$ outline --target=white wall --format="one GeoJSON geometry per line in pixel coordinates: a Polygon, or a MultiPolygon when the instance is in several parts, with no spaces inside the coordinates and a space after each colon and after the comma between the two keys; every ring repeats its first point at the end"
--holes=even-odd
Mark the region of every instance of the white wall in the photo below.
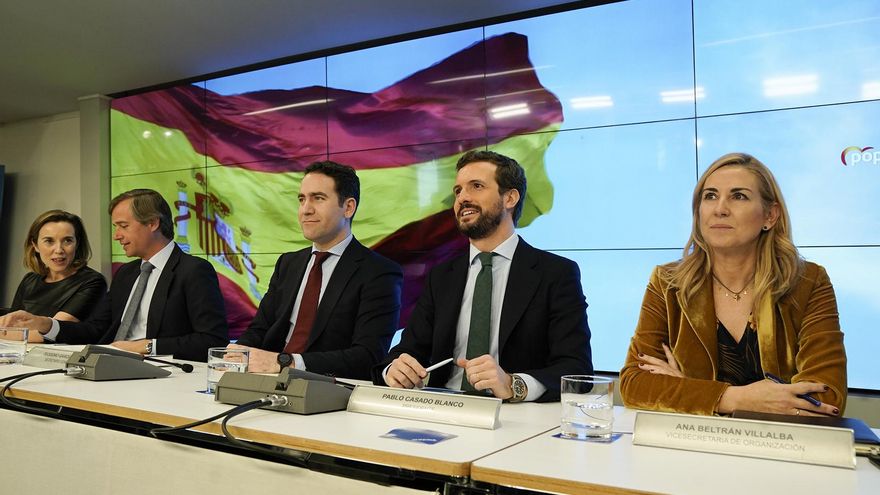
{"type": "MultiPolygon", "coordinates": [[[[0,306],[7,307],[11,303],[16,288],[25,271],[22,262],[24,238],[31,223],[37,215],[49,209],[58,208],[79,214],[81,210],[79,113],[75,112],[0,126],[0,162],[6,166],[6,179],[0,228],[0,306]]],[[[100,232],[99,226],[86,224],[87,232],[100,232]]]]}
{"type": "Polygon", "coordinates": [[[22,262],[24,238],[31,223],[41,213],[50,209],[62,209],[79,215],[83,220],[90,240],[93,256],[89,264],[109,278],[111,265],[110,248],[110,222],[105,210],[109,200],[109,98],[98,95],[79,98],[79,111],[0,126],[0,163],[6,166],[6,180],[0,224],[0,307],[8,307],[11,303],[16,289],[25,272],[22,262]]]}

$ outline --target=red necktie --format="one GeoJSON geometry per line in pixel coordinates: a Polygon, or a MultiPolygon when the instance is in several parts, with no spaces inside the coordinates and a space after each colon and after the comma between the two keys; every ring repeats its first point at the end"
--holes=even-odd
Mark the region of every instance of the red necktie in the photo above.
{"type": "Polygon", "coordinates": [[[309,274],[294,326],[293,334],[284,349],[284,353],[300,353],[304,352],[317,312],[322,282],[322,264],[330,256],[330,252],[322,252],[314,251],[315,259],[309,274]]]}

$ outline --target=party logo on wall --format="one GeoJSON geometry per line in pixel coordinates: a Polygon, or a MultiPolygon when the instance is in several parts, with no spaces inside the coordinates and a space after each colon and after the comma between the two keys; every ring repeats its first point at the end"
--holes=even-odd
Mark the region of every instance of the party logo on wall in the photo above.
{"type": "Polygon", "coordinates": [[[840,160],[844,166],[851,166],[868,164],[873,165],[880,165],[880,150],[876,150],[870,146],[862,148],[855,146],[850,146],[841,151],[840,160]]]}

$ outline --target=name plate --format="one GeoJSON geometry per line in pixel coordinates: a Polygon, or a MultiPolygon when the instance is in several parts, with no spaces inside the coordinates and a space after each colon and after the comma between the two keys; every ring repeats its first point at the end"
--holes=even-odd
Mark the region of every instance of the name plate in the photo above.
{"type": "Polygon", "coordinates": [[[67,361],[73,353],[81,349],[82,345],[74,349],[69,347],[57,346],[35,346],[27,352],[22,362],[23,365],[49,369],[66,368],[67,361]]]}
{"type": "Polygon", "coordinates": [[[420,390],[383,387],[370,385],[357,385],[349,399],[347,410],[353,412],[419,420],[423,421],[489,429],[496,429],[499,425],[500,399],[494,398],[420,390]]]}
{"type": "Polygon", "coordinates": [[[637,411],[632,444],[743,456],[855,469],[856,465],[853,430],[839,428],[730,418],[637,411]]]}

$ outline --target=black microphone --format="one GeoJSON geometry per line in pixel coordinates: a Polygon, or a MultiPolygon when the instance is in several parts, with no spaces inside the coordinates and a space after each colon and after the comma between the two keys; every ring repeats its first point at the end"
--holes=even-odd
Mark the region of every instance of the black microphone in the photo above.
{"type": "Polygon", "coordinates": [[[331,376],[316,373],[297,369],[288,367],[286,369],[288,373],[288,377],[291,379],[301,379],[315,381],[322,381],[326,382],[335,383],[335,378],[331,376]]]}
{"type": "Polygon", "coordinates": [[[288,372],[288,377],[292,379],[301,379],[327,382],[336,384],[352,390],[354,389],[356,385],[339,380],[332,376],[305,371],[294,368],[287,368],[288,372]]]}
{"type": "Polygon", "coordinates": [[[151,361],[159,363],[176,367],[180,369],[186,373],[191,373],[194,369],[192,365],[187,363],[179,363],[168,361],[163,360],[156,358],[148,356],[144,356],[143,359],[149,361],[151,361]]]}

